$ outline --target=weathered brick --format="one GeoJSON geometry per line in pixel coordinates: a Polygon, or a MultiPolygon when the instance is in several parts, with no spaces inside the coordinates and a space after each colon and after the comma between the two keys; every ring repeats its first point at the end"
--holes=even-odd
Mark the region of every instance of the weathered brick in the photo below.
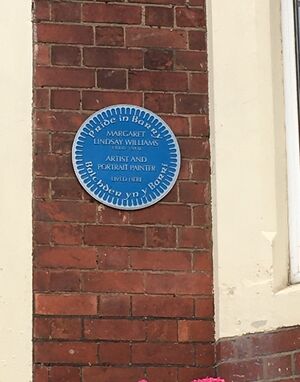
{"type": "Polygon", "coordinates": [[[80,3],[60,2],[53,2],[52,5],[52,20],[57,21],[67,21],[72,22],[80,21],[81,19],[81,5],[80,3]]]}
{"type": "Polygon", "coordinates": [[[114,381],[119,379],[123,382],[129,382],[136,381],[144,377],[144,368],[140,367],[141,368],[135,367],[128,368],[112,367],[84,367],[83,370],[83,382],[97,382],[101,379],[101,382],[109,382],[114,381]]]}
{"type": "Polygon", "coordinates": [[[83,56],[85,65],[90,67],[113,68],[141,68],[143,64],[143,54],[141,50],[135,49],[109,48],[97,47],[90,48],[84,48],[84,52],[83,56]]]}
{"type": "Polygon", "coordinates": [[[52,63],[53,65],[74,66],[79,66],[81,63],[81,50],[79,47],[73,46],[57,45],[53,45],[51,48],[51,53],[52,63]]]}
{"type": "Polygon", "coordinates": [[[188,344],[184,344],[148,343],[143,343],[139,344],[133,344],[132,349],[132,357],[133,363],[140,364],[161,364],[163,363],[172,365],[173,364],[181,364],[190,365],[194,363],[194,351],[192,345],[188,344]]]}
{"type": "Polygon", "coordinates": [[[186,48],[187,40],[186,31],[182,30],[155,29],[151,28],[130,28],[126,30],[126,42],[127,46],[136,47],[151,47],[174,48],[186,48]]]}
{"type": "Polygon", "coordinates": [[[99,354],[100,362],[103,363],[116,364],[121,365],[119,364],[124,364],[128,365],[130,363],[131,353],[130,344],[128,343],[116,343],[104,342],[99,345],[99,354]]]}
{"type": "Polygon", "coordinates": [[[85,244],[90,245],[108,245],[129,246],[142,246],[144,243],[144,229],[137,227],[132,227],[96,226],[85,226],[84,239],[85,244]]]}
{"type": "Polygon", "coordinates": [[[126,295],[121,294],[119,295],[111,295],[105,294],[100,296],[99,307],[99,314],[102,316],[128,316],[130,313],[130,297],[126,295]]]}
{"type": "Polygon", "coordinates": [[[159,73],[155,72],[147,71],[131,71],[129,74],[129,88],[133,90],[155,90],[178,91],[182,91],[187,90],[188,82],[186,73],[166,72],[159,73]]]}
{"type": "Polygon", "coordinates": [[[193,299],[188,297],[154,296],[147,295],[147,296],[138,296],[132,296],[132,314],[135,316],[163,317],[189,317],[193,315],[193,299]]]}
{"type": "Polygon", "coordinates": [[[94,363],[97,361],[97,344],[93,343],[75,342],[65,342],[67,343],[59,342],[46,342],[44,343],[36,343],[34,353],[35,351],[35,358],[37,362],[48,363],[68,363],[74,364],[81,363],[85,364],[94,363]]]}
{"type": "Polygon", "coordinates": [[[80,369],[79,367],[61,366],[54,366],[50,368],[50,378],[51,382],[66,382],[70,381],[75,382],[81,382],[80,369]]]}
{"type": "Polygon", "coordinates": [[[160,93],[145,93],[145,107],[154,112],[159,113],[172,113],[174,108],[174,101],[173,96],[172,94],[160,93]]]}
{"type": "Polygon", "coordinates": [[[213,321],[197,320],[193,321],[189,320],[178,321],[178,342],[206,342],[213,341],[214,337],[214,326],[213,321]]]}
{"type": "Polygon", "coordinates": [[[54,295],[40,294],[35,295],[35,311],[37,314],[48,315],[92,315],[97,313],[97,297],[93,295],[76,294],[54,295]]]}
{"type": "Polygon", "coordinates": [[[85,87],[89,88],[94,86],[95,82],[94,73],[92,69],[73,68],[47,67],[36,67],[36,73],[35,80],[36,86],[45,86],[78,87],[85,87]]]}
{"type": "Polygon", "coordinates": [[[51,93],[51,108],[54,109],[73,109],[75,110],[80,108],[80,93],[79,91],[71,90],[52,90],[51,93]]]}
{"type": "Polygon", "coordinates": [[[126,89],[126,71],[124,70],[99,70],[97,73],[97,84],[98,88],[107,89],[126,89]]]}
{"type": "Polygon", "coordinates": [[[146,250],[136,250],[129,251],[130,256],[131,268],[139,270],[171,270],[178,271],[189,270],[191,267],[191,253],[184,251],[160,251],[156,250],[152,251],[146,250]]]}
{"type": "Polygon", "coordinates": [[[84,335],[86,339],[107,340],[115,341],[117,340],[138,341],[145,340],[146,336],[145,323],[142,321],[137,320],[115,319],[111,320],[105,319],[93,320],[84,320],[84,335]]]}
{"type": "Polygon", "coordinates": [[[82,275],[82,279],[83,284],[82,289],[87,292],[104,292],[127,293],[144,293],[144,276],[142,273],[132,272],[106,272],[96,271],[94,272],[87,272],[82,275]]]}
{"type": "Polygon", "coordinates": [[[50,24],[38,24],[36,28],[37,28],[37,41],[40,42],[58,43],[69,44],[93,44],[93,32],[92,27],[88,26],[78,25],[50,24]]]}
{"type": "Polygon", "coordinates": [[[206,24],[206,22],[205,13],[203,8],[193,8],[181,7],[177,7],[176,10],[176,22],[177,26],[182,27],[192,27],[205,28],[206,24]]]}
{"type": "Polygon", "coordinates": [[[136,6],[111,4],[83,4],[83,10],[82,8],[83,16],[83,21],[101,23],[101,22],[106,23],[135,24],[139,24],[141,21],[142,11],[141,7],[136,6]]]}
{"type": "Polygon", "coordinates": [[[96,45],[109,46],[123,46],[124,44],[124,30],[122,27],[100,26],[96,28],[96,45]]]}
{"type": "Polygon", "coordinates": [[[157,26],[165,26],[172,27],[174,23],[174,19],[173,8],[167,7],[156,7],[150,6],[152,7],[146,7],[145,20],[146,25],[157,26]]]}
{"type": "Polygon", "coordinates": [[[173,59],[174,54],[172,50],[160,49],[147,49],[144,56],[144,64],[145,68],[155,70],[169,70],[173,68],[174,62],[174,57],[173,59]]]}
{"type": "Polygon", "coordinates": [[[50,221],[89,222],[94,222],[96,215],[96,206],[92,204],[86,203],[80,203],[68,201],[55,201],[49,202],[37,201],[35,205],[35,214],[37,219],[44,221],[50,221]]]}
{"type": "Polygon", "coordinates": [[[87,269],[91,269],[96,267],[97,251],[93,248],[67,247],[45,247],[45,246],[36,248],[34,259],[36,264],[41,267],[58,268],[70,268],[87,269]]]}
{"type": "Polygon", "coordinates": [[[131,104],[141,106],[143,102],[143,94],[138,92],[123,92],[109,91],[111,92],[105,91],[83,91],[82,102],[83,109],[88,110],[97,110],[111,105],[123,103],[126,104],[131,104]]]}

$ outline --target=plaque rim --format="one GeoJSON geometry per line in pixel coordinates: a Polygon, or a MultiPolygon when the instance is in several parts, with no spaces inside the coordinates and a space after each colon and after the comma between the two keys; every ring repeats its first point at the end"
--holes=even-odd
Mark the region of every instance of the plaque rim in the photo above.
{"type": "Polygon", "coordinates": [[[102,108],[96,111],[87,118],[80,126],[77,131],[73,140],[72,147],[72,167],[77,179],[82,187],[92,198],[96,200],[100,203],[106,206],[113,208],[117,210],[127,210],[125,211],[140,210],[149,207],[157,203],[163,199],[173,188],[178,178],[181,166],[181,154],[179,145],[176,137],[174,133],[170,127],[160,116],[148,109],[141,106],[134,105],[130,104],[113,104],[113,105],[102,108]],[[170,134],[175,145],[176,152],[177,156],[177,163],[176,170],[174,174],[172,182],[170,184],[163,193],[157,197],[153,200],[143,204],[134,206],[119,206],[101,199],[90,190],[82,180],[76,165],[75,153],[77,141],[82,131],[86,124],[90,122],[94,117],[100,113],[104,112],[113,108],[123,108],[121,107],[139,109],[150,114],[165,126],[170,134]]]}

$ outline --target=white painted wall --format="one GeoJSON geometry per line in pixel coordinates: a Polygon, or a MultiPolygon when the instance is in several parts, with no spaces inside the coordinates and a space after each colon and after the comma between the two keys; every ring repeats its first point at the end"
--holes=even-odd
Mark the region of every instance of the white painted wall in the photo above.
{"type": "Polygon", "coordinates": [[[283,71],[281,51],[281,23],[280,0],[208,0],[209,71],[210,69],[210,111],[212,135],[213,227],[216,316],[216,338],[240,335],[246,333],[268,330],[300,323],[299,309],[300,293],[300,284],[288,287],[288,269],[289,265],[286,167],[283,83],[283,71]]]}
{"type": "Polygon", "coordinates": [[[31,184],[32,180],[31,165],[31,111],[32,89],[32,60],[31,1],[15,0],[13,1],[2,1],[0,5],[0,43],[1,49],[0,72],[1,99],[0,106],[1,125],[0,132],[0,177],[1,181],[0,194],[0,235],[1,239],[0,260],[0,382],[21,381],[28,382],[32,380],[31,375],[32,352],[31,339],[32,306],[31,287],[32,280],[31,271],[31,243],[32,237],[31,220],[31,184]]]}

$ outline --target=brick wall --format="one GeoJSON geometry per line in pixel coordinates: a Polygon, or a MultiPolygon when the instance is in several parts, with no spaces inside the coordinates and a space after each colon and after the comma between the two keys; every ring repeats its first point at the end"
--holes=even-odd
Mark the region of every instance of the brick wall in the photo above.
{"type": "Polygon", "coordinates": [[[242,336],[240,337],[220,340],[217,344],[216,348],[217,368],[218,375],[222,376],[228,382],[243,382],[247,381],[272,382],[300,382],[300,327],[292,327],[290,328],[285,328],[270,332],[242,336]]]}
{"type": "Polygon", "coordinates": [[[90,0],[49,1],[36,0],[34,4],[34,49],[35,55],[34,98],[34,342],[35,382],[110,382],[119,378],[124,382],[134,382],[145,375],[151,382],[177,381],[183,382],[212,373],[214,361],[214,338],[212,281],[208,122],[207,117],[207,65],[204,0],[152,0],[103,2],[90,0]],[[171,193],[155,206],[135,212],[118,211],[104,206],[89,197],[79,185],[72,170],[70,152],[74,134],[88,115],[98,109],[115,103],[129,103],[146,107],[159,114],[170,126],[178,138],[183,160],[179,179],[171,193]]]}

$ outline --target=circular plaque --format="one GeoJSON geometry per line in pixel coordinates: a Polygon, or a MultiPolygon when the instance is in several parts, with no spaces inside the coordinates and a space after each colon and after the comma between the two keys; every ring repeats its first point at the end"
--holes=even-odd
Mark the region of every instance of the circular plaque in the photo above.
{"type": "Polygon", "coordinates": [[[131,105],[115,105],[98,111],[88,118],[79,129],[74,139],[72,151],[72,158],[74,170],[79,181],[85,190],[94,198],[104,204],[117,209],[128,210],[142,209],[154,204],[163,198],[172,188],[177,178],[180,167],[180,153],[177,141],[172,131],[162,119],[147,109],[131,105]]]}

